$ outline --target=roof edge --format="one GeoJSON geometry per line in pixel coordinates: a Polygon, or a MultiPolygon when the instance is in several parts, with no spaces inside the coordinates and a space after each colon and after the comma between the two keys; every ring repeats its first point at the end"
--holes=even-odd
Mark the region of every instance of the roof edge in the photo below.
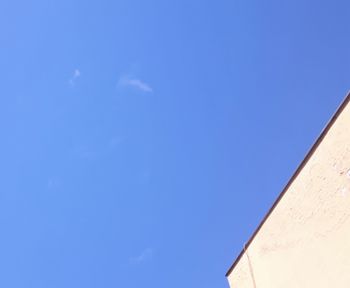
{"type": "Polygon", "coordinates": [[[234,269],[242,257],[245,249],[247,249],[270,215],[283,197],[286,192],[305,166],[329,131],[339,116],[345,108],[350,101],[350,90],[347,95],[329,121],[326,125],[317,139],[311,147],[304,158],[295,171],[292,176],[283,189],[271,207],[265,215],[263,219],[260,223],[244,246],[245,248],[241,250],[240,254],[237,257],[224,276],[228,277],[234,269]]]}

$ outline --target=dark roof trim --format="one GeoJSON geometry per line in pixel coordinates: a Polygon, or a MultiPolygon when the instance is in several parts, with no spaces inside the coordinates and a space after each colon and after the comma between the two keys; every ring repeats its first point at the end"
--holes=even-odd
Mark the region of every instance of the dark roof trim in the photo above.
{"type": "MultiPolygon", "coordinates": [[[[248,241],[244,246],[247,249],[253,240],[264,224],[267,219],[273,211],[280,201],[293,182],[297,177],[300,173],[308,161],[312,156],[335,122],[344,109],[350,101],[350,93],[349,91],[346,97],[326,126],[309,151],[306,155],[304,159],[294,173],[276,200],[252,235],[248,241]]],[[[244,248],[238,256],[227,272],[225,276],[228,277],[244,254],[244,248]]]]}

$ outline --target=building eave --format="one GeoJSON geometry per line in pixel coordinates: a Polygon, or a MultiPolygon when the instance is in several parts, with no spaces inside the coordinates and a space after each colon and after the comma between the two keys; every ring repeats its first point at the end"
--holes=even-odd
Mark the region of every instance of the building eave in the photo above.
{"type": "Polygon", "coordinates": [[[230,267],[224,276],[228,277],[234,269],[244,254],[244,252],[249,246],[251,244],[255,237],[259,232],[262,227],[282,198],[291,185],[298,176],[303,169],[306,164],[312,156],[319,146],[339,116],[350,101],[350,91],[347,95],[325,127],[300,164],[275,201],[251,236],[244,246],[244,247],[236,259],[230,267]]]}

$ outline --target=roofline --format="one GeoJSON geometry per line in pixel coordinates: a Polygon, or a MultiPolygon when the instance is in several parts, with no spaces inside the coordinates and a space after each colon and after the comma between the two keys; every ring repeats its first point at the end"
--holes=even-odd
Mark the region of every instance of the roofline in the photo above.
{"type": "Polygon", "coordinates": [[[260,223],[250,238],[246,243],[238,256],[226,273],[225,276],[228,277],[236,266],[244,254],[244,252],[249,246],[268,218],[280,201],[286,192],[297,177],[300,173],[306,164],[310,159],[337,119],[341,113],[345,108],[350,101],[350,90],[347,95],[332,117],[324,128],[319,136],[316,141],[306,155],[304,159],[300,164],[282,191],[260,223]]]}

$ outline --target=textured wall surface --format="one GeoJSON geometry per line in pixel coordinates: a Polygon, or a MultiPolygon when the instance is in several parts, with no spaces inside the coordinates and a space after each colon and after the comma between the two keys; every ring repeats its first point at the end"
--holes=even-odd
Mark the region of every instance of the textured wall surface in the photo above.
{"type": "Polygon", "coordinates": [[[311,156],[254,238],[237,264],[227,277],[231,288],[294,288],[329,287],[346,288],[350,287],[350,105],[347,104],[311,156]]]}

